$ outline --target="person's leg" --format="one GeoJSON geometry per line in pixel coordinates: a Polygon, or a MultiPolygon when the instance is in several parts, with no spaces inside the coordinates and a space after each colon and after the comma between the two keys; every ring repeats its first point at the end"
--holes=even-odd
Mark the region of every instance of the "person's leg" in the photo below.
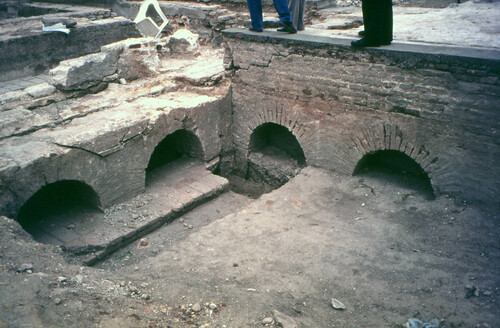
{"type": "Polygon", "coordinates": [[[289,23],[293,22],[291,20],[290,11],[286,0],[273,0],[274,5],[276,10],[279,14],[280,22],[285,23],[289,23]]]}
{"type": "Polygon", "coordinates": [[[371,41],[378,41],[379,36],[381,32],[380,30],[381,26],[380,27],[381,15],[381,2],[386,0],[363,0],[363,12],[364,16],[363,18],[365,26],[365,38],[371,41]]]}
{"type": "Polygon", "coordinates": [[[293,27],[297,30],[304,30],[304,26],[303,19],[305,7],[305,0],[287,0],[288,7],[290,12],[291,20],[293,27]]]}
{"type": "Polygon", "coordinates": [[[293,34],[297,33],[297,31],[293,25],[292,22],[289,8],[287,2],[287,0],[273,0],[274,5],[276,10],[279,14],[280,22],[283,27],[278,29],[279,32],[283,32],[291,34],[293,34]]]}
{"type": "Polygon", "coordinates": [[[262,0],[247,0],[247,3],[252,23],[252,29],[256,31],[262,31],[263,27],[262,26],[263,19],[262,14],[262,0]]]}
{"type": "Polygon", "coordinates": [[[369,35],[371,40],[375,43],[379,43],[382,45],[387,45],[391,43],[392,39],[393,28],[392,7],[392,0],[366,0],[370,3],[369,10],[369,26],[370,31],[369,35]]]}
{"type": "Polygon", "coordinates": [[[381,43],[384,44],[390,44],[393,39],[393,19],[392,4],[392,0],[384,0],[383,4],[382,23],[382,33],[380,37],[381,43]]]}
{"type": "Polygon", "coordinates": [[[291,20],[292,24],[295,29],[297,29],[298,15],[298,8],[299,0],[287,0],[287,4],[290,12],[291,20]]]}
{"type": "Polygon", "coordinates": [[[380,38],[381,33],[380,6],[381,1],[386,1],[384,0],[362,0],[362,6],[364,26],[365,30],[362,39],[355,41],[351,42],[352,47],[368,47],[372,46],[376,47],[381,45],[380,38]]]}
{"type": "MultiPolygon", "coordinates": [[[[297,24],[293,26],[299,31],[303,31],[305,29],[304,22],[304,16],[306,4],[306,0],[298,0],[298,7],[297,12],[298,10],[296,23],[297,24]]],[[[294,22],[295,24],[295,19],[294,22]]]]}
{"type": "Polygon", "coordinates": [[[371,25],[370,24],[369,22],[370,16],[370,12],[368,9],[369,5],[369,0],[362,0],[362,12],[363,20],[364,30],[360,32],[360,36],[364,37],[367,33],[367,26],[371,25]]]}

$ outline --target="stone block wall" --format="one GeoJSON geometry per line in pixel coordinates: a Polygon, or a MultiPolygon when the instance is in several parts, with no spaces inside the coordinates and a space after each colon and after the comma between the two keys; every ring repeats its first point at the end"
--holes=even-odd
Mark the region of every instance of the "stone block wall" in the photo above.
{"type": "Polygon", "coordinates": [[[239,30],[225,32],[227,43],[226,67],[235,71],[232,82],[233,106],[233,125],[236,169],[246,171],[249,141],[252,132],[263,123],[272,122],[285,126],[294,134],[303,148],[308,165],[318,166],[351,175],[356,165],[364,155],[377,150],[399,150],[415,160],[428,174],[435,192],[450,194],[462,200],[495,202],[500,189],[500,147],[498,110],[500,106],[500,57],[498,51],[489,52],[447,47],[396,45],[383,49],[354,50],[347,45],[347,41],[305,36],[287,37],[255,36],[239,30]]]}
{"type": "Polygon", "coordinates": [[[0,81],[6,81],[26,76],[40,74],[55,66],[61,61],[69,58],[73,58],[96,52],[100,50],[101,46],[131,37],[139,37],[140,35],[134,24],[128,20],[116,17],[102,20],[98,23],[93,23],[83,24],[71,30],[69,35],[58,32],[43,32],[34,33],[21,37],[15,37],[0,41],[0,81]]]}
{"type": "MultiPolygon", "coordinates": [[[[202,145],[197,158],[206,162],[212,168],[217,167],[219,154],[225,145],[222,138],[231,138],[230,125],[231,102],[229,80],[221,80],[210,84],[209,91],[167,73],[152,73],[143,69],[132,72],[128,69],[134,65],[159,70],[159,49],[167,48],[168,40],[162,39],[141,38],[127,40],[102,47],[101,52],[65,61],[51,71],[49,83],[45,83],[22,90],[0,95],[0,214],[14,218],[23,204],[45,185],[65,180],[74,180],[84,183],[96,192],[103,208],[135,196],[145,189],[146,168],[157,145],[167,136],[181,129],[192,132],[202,145]]],[[[182,54],[186,60],[190,54],[182,54]]]]}
{"type": "MultiPolygon", "coordinates": [[[[220,154],[222,143],[220,136],[224,133],[224,126],[221,122],[221,113],[230,111],[230,95],[227,85],[212,97],[191,94],[158,97],[146,95],[137,101],[121,102],[112,101],[103,105],[106,107],[114,103],[116,107],[100,108],[88,97],[80,98],[81,103],[87,102],[92,115],[76,117],[69,123],[62,124],[51,129],[42,129],[23,137],[17,137],[0,140],[0,148],[3,152],[0,156],[0,214],[15,218],[20,208],[25,202],[45,185],[65,180],[74,180],[82,182],[91,187],[98,195],[103,208],[132,197],[144,190],[146,174],[145,170],[156,146],[168,135],[180,129],[193,132],[200,141],[202,148],[200,159],[210,162],[220,154]],[[183,95],[190,98],[183,100],[183,95]]],[[[112,91],[102,96],[117,97],[112,91]]],[[[79,110],[85,110],[84,106],[79,106],[79,110]]],[[[61,107],[67,104],[59,103],[61,107]]]]}

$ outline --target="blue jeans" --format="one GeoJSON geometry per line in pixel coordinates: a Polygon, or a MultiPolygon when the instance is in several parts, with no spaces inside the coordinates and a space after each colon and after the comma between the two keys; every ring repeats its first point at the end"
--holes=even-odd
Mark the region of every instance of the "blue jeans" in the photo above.
{"type": "MultiPolygon", "coordinates": [[[[247,3],[249,10],[251,18],[252,24],[253,29],[258,30],[262,30],[263,17],[262,14],[262,0],[247,0],[247,3]]],[[[286,0],[273,0],[274,6],[279,15],[280,22],[287,22],[291,23],[291,18],[289,8],[286,0]]]]}

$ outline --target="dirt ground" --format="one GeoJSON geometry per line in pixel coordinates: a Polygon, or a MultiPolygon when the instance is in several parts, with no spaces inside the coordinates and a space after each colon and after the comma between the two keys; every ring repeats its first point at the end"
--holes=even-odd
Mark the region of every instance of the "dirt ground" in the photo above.
{"type": "Polygon", "coordinates": [[[68,265],[57,247],[36,243],[13,220],[1,218],[0,327],[263,327],[263,319],[275,317],[285,327],[402,327],[409,318],[418,318],[425,322],[437,318],[443,327],[500,327],[500,263],[499,226],[495,211],[456,203],[445,196],[432,200],[388,176],[341,176],[316,168],[304,168],[301,173],[281,188],[255,199],[229,192],[147,236],[147,243],[134,243],[95,267],[68,265]],[[345,304],[345,310],[334,309],[330,302],[333,298],[345,304]]]}
{"type": "MultiPolygon", "coordinates": [[[[265,327],[409,327],[407,320],[415,317],[427,323],[436,318],[441,327],[500,327],[500,223],[497,208],[459,203],[443,195],[431,201],[426,194],[386,175],[342,176],[320,169],[308,167],[282,187],[256,199],[228,192],[121,250],[94,267],[85,267],[66,257],[59,247],[36,242],[13,220],[0,216],[0,328],[9,327],[265,327]],[[345,310],[333,309],[332,298],[345,304],[345,310]]],[[[482,44],[498,47],[497,19],[489,23],[492,30],[476,31],[463,25],[469,36],[475,34],[482,44]]],[[[470,1],[460,6],[484,6],[482,24],[499,12],[499,3],[476,3],[470,1]]],[[[457,18],[463,16],[465,21],[478,20],[479,14],[472,10],[466,16],[461,12],[449,19],[451,30],[457,18]]],[[[445,42],[446,34],[438,29],[424,40],[430,42],[445,42]]],[[[408,24],[407,34],[415,33],[411,39],[419,40],[423,32],[408,24]]],[[[468,37],[455,34],[456,41],[474,45],[468,37]]],[[[402,28],[394,34],[404,41],[402,28]]],[[[395,16],[395,27],[404,22],[395,16]]],[[[435,13],[437,9],[413,9],[435,13]]]]}

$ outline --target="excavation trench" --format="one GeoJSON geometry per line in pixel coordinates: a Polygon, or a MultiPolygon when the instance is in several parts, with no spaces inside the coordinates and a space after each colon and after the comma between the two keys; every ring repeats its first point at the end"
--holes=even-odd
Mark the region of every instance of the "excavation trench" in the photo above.
{"type": "MultiPolygon", "coordinates": [[[[224,213],[264,194],[281,187],[298,174],[306,164],[305,156],[297,140],[288,129],[273,123],[267,123],[256,128],[250,139],[247,170],[243,175],[231,171],[222,177],[217,167],[211,167],[213,173],[202,160],[203,150],[199,139],[191,132],[181,129],[165,137],[158,145],[152,154],[145,172],[146,189],[143,193],[123,203],[102,210],[98,197],[90,187],[78,181],[61,181],[45,186],[29,199],[21,209],[18,218],[21,225],[39,242],[60,245],[66,252],[68,260],[82,262],[88,265],[94,265],[110,257],[114,253],[155,230],[180,218],[207,202],[222,195],[230,189],[234,192],[224,198],[235,202],[235,206],[228,206],[224,213]]],[[[432,188],[428,177],[418,164],[402,153],[394,151],[381,151],[365,155],[355,168],[354,175],[361,176],[360,182],[363,187],[372,188],[364,183],[364,177],[374,178],[401,190],[402,199],[420,194],[426,199],[433,199],[432,188]]],[[[221,216],[219,212],[207,218],[206,223],[221,216]]],[[[149,247],[146,239],[137,247],[149,247]]],[[[224,208],[227,203],[215,203],[224,208]]]]}
{"type": "Polygon", "coordinates": [[[145,172],[146,189],[143,193],[123,203],[101,210],[98,196],[89,186],[77,181],[61,181],[43,187],[24,204],[17,218],[23,228],[39,242],[60,245],[65,250],[69,260],[77,260],[89,265],[93,265],[106,258],[114,252],[165,224],[169,223],[208,201],[230,189],[245,199],[256,198],[285,184],[288,180],[299,172],[305,161],[295,159],[296,153],[300,147],[296,141],[292,150],[284,149],[293,138],[290,132],[283,138],[285,128],[270,125],[278,130],[276,134],[268,127],[263,134],[258,128],[252,142],[247,175],[239,176],[231,173],[227,174],[227,179],[221,176],[218,167],[212,168],[218,175],[211,172],[202,160],[203,152],[199,139],[191,132],[181,129],[165,137],[157,146],[152,154],[145,172]]]}
{"type": "MultiPolygon", "coordinates": [[[[8,216],[15,218],[36,241],[62,248],[33,243],[14,221],[2,217],[2,299],[9,324],[33,317],[32,326],[120,326],[209,326],[226,327],[262,326],[275,310],[294,318],[298,326],[320,327],[339,326],[379,327],[400,325],[413,315],[427,321],[436,317],[446,319],[447,326],[478,326],[480,320],[498,326],[498,233],[495,214],[483,214],[477,209],[438,193],[486,194],[496,187],[482,173],[485,167],[498,177],[483,149],[491,150],[489,104],[495,103],[489,93],[477,89],[487,82],[491,91],[498,74],[487,66],[493,62],[454,55],[449,67],[447,55],[428,53],[424,45],[394,44],[386,48],[349,51],[348,40],[335,41],[305,32],[289,36],[268,30],[258,35],[242,29],[225,30],[226,37],[215,36],[228,52],[223,65],[219,49],[173,58],[169,64],[169,44],[126,40],[120,65],[137,68],[138,76],[124,80],[115,75],[102,77],[108,88],[92,95],[79,92],[69,98],[52,84],[41,89],[35,110],[17,110],[32,100],[27,93],[0,112],[20,122],[2,121],[2,168],[0,200],[8,200],[8,216]],[[462,90],[467,103],[456,98],[456,80],[461,88],[474,84],[473,90],[462,90]],[[331,307],[333,297],[347,305],[344,312],[331,307]],[[154,74],[142,77],[145,62],[154,74]],[[196,301],[203,310],[193,314],[196,301]]],[[[223,30],[241,18],[211,6],[196,18],[169,16],[169,28],[187,27],[209,39],[215,24],[223,30]]],[[[94,40],[87,36],[77,39],[79,32],[104,31],[79,18],[67,41],[94,40]]],[[[35,58],[43,57],[42,45],[58,44],[63,34],[42,34],[55,43],[32,41],[35,58]]],[[[121,26],[130,33],[117,32],[118,38],[102,40],[90,54],[120,37],[136,36],[132,21],[121,26]]],[[[8,60],[19,65],[5,81],[20,77],[35,61],[8,60]]],[[[53,64],[83,54],[54,58],[53,64]]],[[[26,72],[30,74],[50,68],[42,65],[26,72]]],[[[4,51],[17,58],[19,53],[4,51]]]]}

